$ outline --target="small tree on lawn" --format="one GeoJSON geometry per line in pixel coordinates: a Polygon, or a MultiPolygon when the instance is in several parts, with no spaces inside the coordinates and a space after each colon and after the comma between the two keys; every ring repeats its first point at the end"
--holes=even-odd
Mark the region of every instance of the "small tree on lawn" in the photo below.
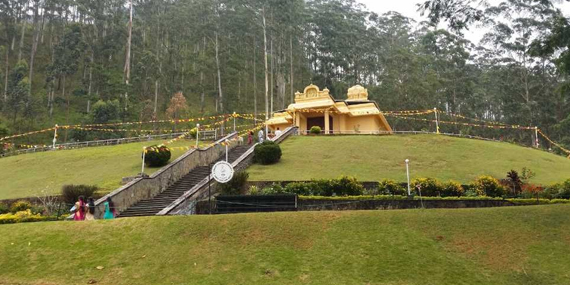
{"type": "Polygon", "coordinates": [[[176,129],[177,122],[180,116],[180,114],[188,108],[187,104],[186,99],[182,93],[183,92],[177,92],[172,98],[170,102],[169,106],[167,110],[167,113],[170,118],[174,120],[174,132],[176,129]]]}

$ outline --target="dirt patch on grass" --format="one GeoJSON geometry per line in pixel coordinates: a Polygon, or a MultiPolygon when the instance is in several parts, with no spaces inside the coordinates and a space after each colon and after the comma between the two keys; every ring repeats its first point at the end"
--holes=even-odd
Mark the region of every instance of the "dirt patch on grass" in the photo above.
{"type": "Polygon", "coordinates": [[[533,241],[524,240],[519,236],[495,236],[489,235],[476,237],[468,236],[462,236],[449,239],[447,243],[453,251],[458,252],[467,256],[475,259],[492,269],[500,271],[507,270],[524,271],[524,266],[528,259],[526,248],[531,245],[533,241]]]}

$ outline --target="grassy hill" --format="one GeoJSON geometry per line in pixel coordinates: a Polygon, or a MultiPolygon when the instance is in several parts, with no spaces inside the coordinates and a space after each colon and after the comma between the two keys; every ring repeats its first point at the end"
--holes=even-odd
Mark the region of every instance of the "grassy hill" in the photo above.
{"type": "MultiPolygon", "coordinates": [[[[60,193],[61,186],[67,184],[86,184],[100,186],[102,192],[108,192],[120,186],[122,177],[133,176],[141,172],[141,154],[143,146],[150,146],[164,141],[154,141],[150,142],[134,143],[112,146],[92,147],[79,149],[55,151],[27,154],[3,158],[0,158],[0,199],[6,199],[26,197],[33,197],[39,195],[44,191],[51,194],[56,194],[60,193]]],[[[193,141],[180,140],[169,146],[189,146],[196,145],[193,141]]],[[[171,161],[183,154],[186,150],[173,150],[171,161]]],[[[146,168],[145,173],[151,174],[160,168],[146,168]]]]}
{"type": "Polygon", "coordinates": [[[315,178],[336,178],[342,175],[351,175],[366,181],[377,181],[386,178],[404,182],[406,178],[405,159],[410,159],[411,177],[432,177],[446,180],[451,179],[466,183],[483,174],[501,178],[505,177],[507,172],[513,169],[520,171],[524,166],[537,173],[531,182],[543,184],[558,182],[570,178],[570,160],[547,152],[505,143],[451,137],[440,135],[394,135],[390,136],[343,136],[327,137],[299,136],[290,138],[281,144],[283,155],[280,162],[270,166],[254,165],[248,169],[250,180],[280,181],[289,180],[309,180],[315,178]]]}
{"type": "Polygon", "coordinates": [[[0,284],[89,284],[94,281],[100,284],[358,284],[570,284],[570,248],[570,205],[554,205],[502,208],[328,212],[307,212],[134,218],[91,222],[51,222],[28,224],[0,225],[0,284]]]}

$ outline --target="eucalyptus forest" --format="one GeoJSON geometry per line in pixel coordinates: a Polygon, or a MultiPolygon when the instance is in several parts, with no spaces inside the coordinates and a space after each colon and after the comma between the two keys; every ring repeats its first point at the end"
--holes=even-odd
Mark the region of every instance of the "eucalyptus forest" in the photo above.
{"type": "MultiPolygon", "coordinates": [[[[418,12],[423,13],[425,21],[419,22],[396,12],[376,14],[354,0],[7,0],[0,0],[0,136],[31,131],[59,124],[99,123],[192,117],[236,112],[256,114],[283,109],[293,101],[295,93],[311,83],[329,88],[335,98],[344,98],[349,87],[358,84],[367,87],[371,99],[377,102],[382,110],[424,110],[433,108],[478,119],[541,128],[556,140],[570,147],[570,89],[568,83],[570,60],[567,51],[570,28],[568,21],[550,0],[510,0],[494,5],[475,5],[483,1],[430,1],[418,3],[418,12]],[[464,31],[483,26],[487,31],[479,42],[471,42],[465,38],[464,31]],[[171,104],[176,101],[185,105],[182,111],[173,113],[171,104]]],[[[530,140],[515,133],[509,134],[513,139],[530,140]]]]}

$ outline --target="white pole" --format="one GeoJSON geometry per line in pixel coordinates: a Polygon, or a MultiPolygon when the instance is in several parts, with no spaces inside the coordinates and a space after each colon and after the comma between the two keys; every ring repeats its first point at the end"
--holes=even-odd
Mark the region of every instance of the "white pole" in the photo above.
{"type": "Polygon", "coordinates": [[[435,117],[436,121],[436,133],[439,134],[440,132],[439,127],[437,108],[434,108],[435,117]]]}
{"type": "Polygon", "coordinates": [[[407,179],[407,184],[408,196],[411,196],[410,183],[409,165],[409,159],[406,159],[405,161],[406,165],[407,179]]]}
{"type": "Polygon", "coordinates": [[[534,131],[535,143],[536,148],[538,148],[539,147],[538,142],[538,127],[534,127],[534,131]]]}
{"type": "Polygon", "coordinates": [[[57,124],[55,125],[54,134],[52,148],[54,149],[56,148],[57,134],[58,125],[57,124]]]}
{"type": "Polygon", "coordinates": [[[233,131],[236,132],[236,112],[233,112],[233,131]]]}
{"type": "Polygon", "coordinates": [[[145,161],[146,147],[143,147],[142,161],[141,172],[141,176],[143,176],[144,172],[145,165],[145,161]]]}
{"type": "Polygon", "coordinates": [[[226,145],[225,143],[226,157],[226,162],[230,162],[228,160],[228,146],[229,140],[227,140],[225,141],[226,145]]]}
{"type": "Polygon", "coordinates": [[[198,148],[199,140],[199,130],[200,124],[197,124],[196,127],[197,132],[196,133],[196,148],[198,148]]]}

